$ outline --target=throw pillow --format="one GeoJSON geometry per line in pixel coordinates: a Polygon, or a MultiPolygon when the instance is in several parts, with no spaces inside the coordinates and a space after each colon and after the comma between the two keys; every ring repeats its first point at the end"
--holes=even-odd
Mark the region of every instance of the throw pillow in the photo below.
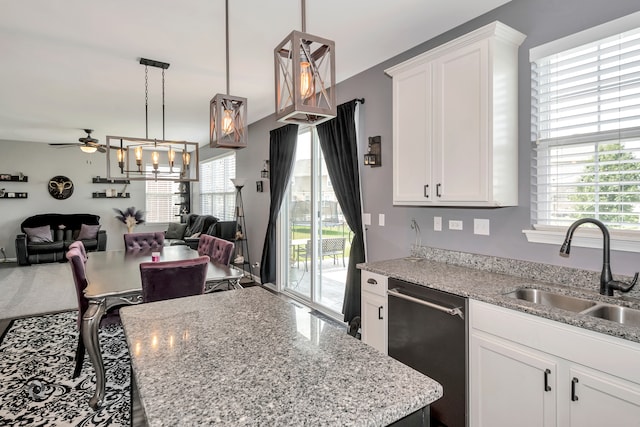
{"type": "Polygon", "coordinates": [[[28,237],[28,241],[34,243],[38,243],[53,242],[51,230],[49,226],[45,225],[40,227],[30,228],[23,228],[28,237]]]}
{"type": "Polygon", "coordinates": [[[96,239],[97,237],[98,232],[100,228],[100,225],[91,225],[81,224],[80,232],[79,233],[76,240],[81,240],[96,239]]]}
{"type": "Polygon", "coordinates": [[[165,239],[183,239],[187,225],[188,224],[174,223],[169,223],[168,229],[165,233],[165,239]]]}

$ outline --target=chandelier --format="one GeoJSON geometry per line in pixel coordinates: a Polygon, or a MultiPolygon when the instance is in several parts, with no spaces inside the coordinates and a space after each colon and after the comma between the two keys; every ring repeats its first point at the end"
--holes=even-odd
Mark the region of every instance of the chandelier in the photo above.
{"type": "Polygon", "coordinates": [[[301,0],[302,16],[302,32],[296,31],[291,32],[274,50],[275,66],[276,117],[279,122],[298,124],[319,124],[336,116],[335,73],[335,42],[306,33],[306,21],[305,0],[301,0]]]}
{"type": "Polygon", "coordinates": [[[199,181],[199,148],[198,143],[182,141],[165,140],[165,108],[164,95],[165,71],[171,64],[144,58],[140,58],[140,64],[145,65],[145,138],[118,136],[106,136],[107,160],[107,179],[118,178],[132,180],[190,181],[199,181]],[[149,139],[148,132],[148,66],[162,69],[162,139],[149,139]],[[116,152],[117,167],[120,172],[120,176],[112,177],[111,156],[112,149],[116,152]]]}
{"type": "Polygon", "coordinates": [[[229,148],[238,149],[247,147],[248,132],[247,115],[247,99],[245,98],[229,95],[229,27],[228,0],[225,0],[225,12],[226,66],[226,94],[216,94],[210,102],[210,146],[214,148],[229,148]]]}

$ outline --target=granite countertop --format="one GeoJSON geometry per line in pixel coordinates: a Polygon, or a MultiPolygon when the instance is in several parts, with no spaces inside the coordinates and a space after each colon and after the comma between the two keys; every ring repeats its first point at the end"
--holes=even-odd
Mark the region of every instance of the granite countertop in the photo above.
{"type": "Polygon", "coordinates": [[[525,278],[519,276],[482,270],[482,266],[475,268],[451,264],[427,259],[404,258],[359,264],[360,269],[407,281],[454,294],[512,309],[620,338],[640,343],[640,328],[624,325],[590,316],[550,307],[505,296],[508,293],[522,287],[542,289],[566,295],[589,299],[594,301],[640,309],[640,300],[635,298],[606,297],[598,293],[599,282],[593,283],[593,290],[581,287],[567,286],[549,282],[525,278]]]}
{"type": "Polygon", "coordinates": [[[258,287],[249,288],[124,307],[120,312],[129,348],[141,402],[150,426],[204,425],[267,425],[380,426],[387,425],[428,405],[442,396],[442,386],[435,381],[349,336],[344,328],[339,328],[258,287]]]}

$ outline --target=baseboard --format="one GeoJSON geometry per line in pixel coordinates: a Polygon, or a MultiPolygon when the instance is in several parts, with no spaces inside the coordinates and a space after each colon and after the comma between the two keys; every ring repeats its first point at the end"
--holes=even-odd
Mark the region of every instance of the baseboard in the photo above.
{"type": "Polygon", "coordinates": [[[17,258],[5,258],[7,259],[0,260],[0,263],[17,263],[17,258]]]}

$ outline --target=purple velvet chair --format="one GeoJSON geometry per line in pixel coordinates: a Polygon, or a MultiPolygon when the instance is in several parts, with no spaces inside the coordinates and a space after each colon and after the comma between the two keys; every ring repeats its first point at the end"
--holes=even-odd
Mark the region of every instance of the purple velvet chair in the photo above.
{"type": "Polygon", "coordinates": [[[143,302],[149,302],[202,294],[204,293],[207,270],[210,261],[209,257],[205,255],[194,259],[176,261],[156,262],[145,262],[140,264],[143,302]]]}
{"type": "Polygon", "coordinates": [[[199,241],[197,250],[200,255],[208,255],[213,262],[219,263],[228,266],[230,263],[233,255],[234,243],[223,239],[208,235],[201,235],[199,241]]]}
{"type": "Polygon", "coordinates": [[[165,240],[164,232],[160,231],[161,232],[135,233],[124,234],[125,250],[128,252],[146,250],[161,250],[164,245],[164,238],[165,240]]]}
{"type": "MultiPolygon", "coordinates": [[[[84,290],[88,284],[85,267],[86,258],[83,256],[80,241],[80,246],[70,247],[66,254],[72,273],[75,285],[78,304],[78,315],[77,322],[79,335],[75,358],[75,366],[73,378],[77,378],[82,369],[85,352],[85,347],[82,338],[82,319],[89,306],[89,302],[84,295],[84,290]]],[[[118,307],[113,307],[101,320],[100,325],[119,323],[120,321],[118,311],[118,307]]]]}
{"type": "Polygon", "coordinates": [[[84,245],[82,241],[78,240],[79,241],[75,241],[69,245],[68,249],[78,248],[82,256],[84,262],[86,263],[88,258],[86,250],[84,245]]]}

